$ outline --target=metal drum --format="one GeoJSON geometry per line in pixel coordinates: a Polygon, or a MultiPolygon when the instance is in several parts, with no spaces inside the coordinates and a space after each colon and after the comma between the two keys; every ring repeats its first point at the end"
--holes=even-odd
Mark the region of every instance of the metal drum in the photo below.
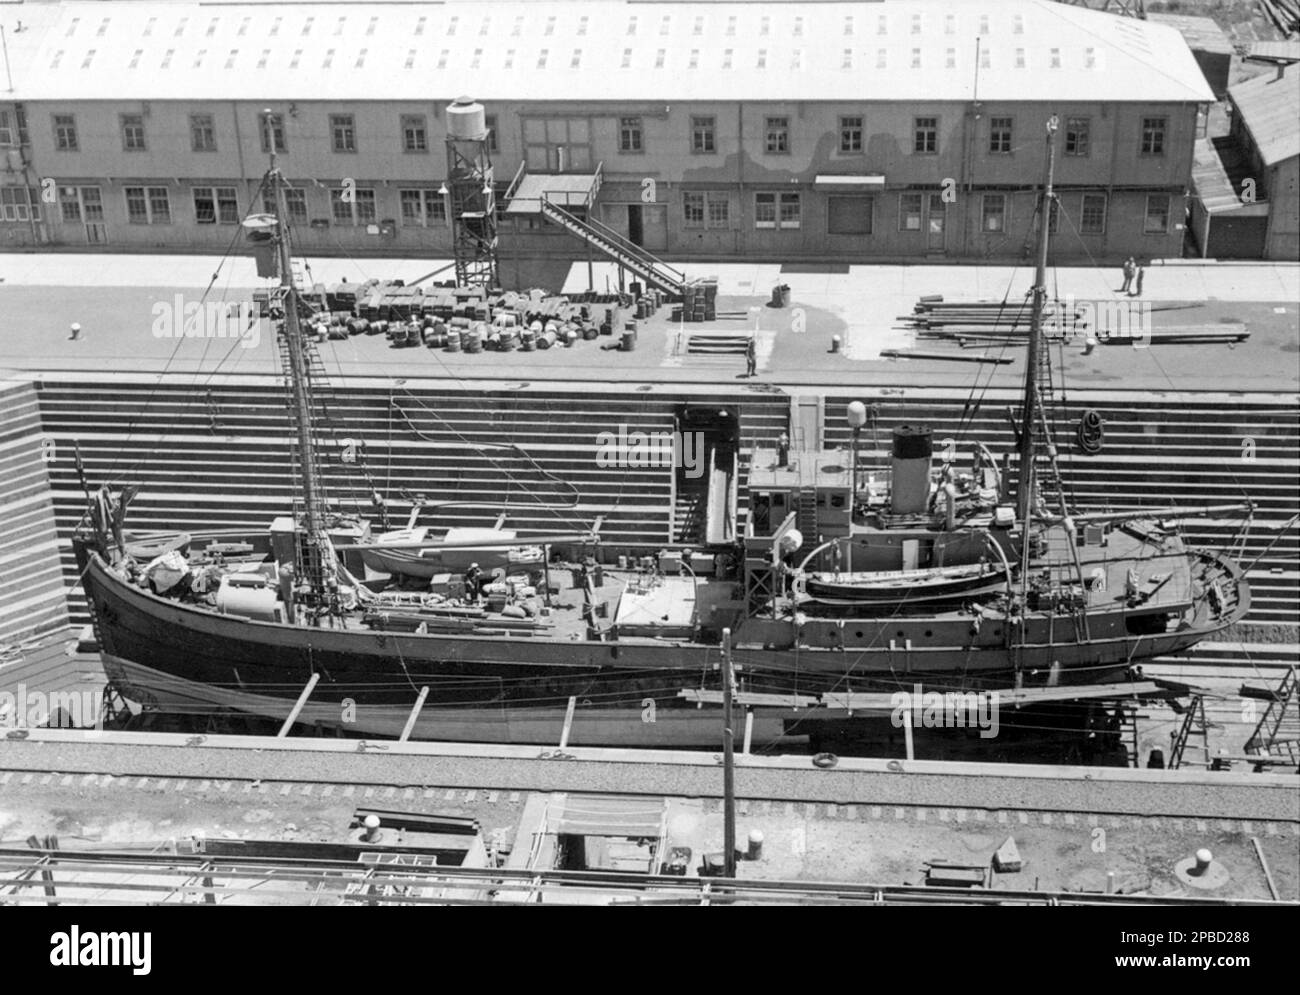
{"type": "Polygon", "coordinates": [[[453,328],[448,330],[446,337],[446,350],[450,352],[460,352],[462,347],[462,337],[461,330],[457,328],[453,328]]]}

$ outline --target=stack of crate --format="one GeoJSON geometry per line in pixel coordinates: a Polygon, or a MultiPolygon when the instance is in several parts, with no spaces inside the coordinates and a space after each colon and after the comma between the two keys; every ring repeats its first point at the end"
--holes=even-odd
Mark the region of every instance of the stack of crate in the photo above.
{"type": "Polygon", "coordinates": [[[694,280],[685,286],[682,305],[682,320],[686,322],[700,322],[716,320],[716,301],[718,281],[716,277],[694,280]]]}

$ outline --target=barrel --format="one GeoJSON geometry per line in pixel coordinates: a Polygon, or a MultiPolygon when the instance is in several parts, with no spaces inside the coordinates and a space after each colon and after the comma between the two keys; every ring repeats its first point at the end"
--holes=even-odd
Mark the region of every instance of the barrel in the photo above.
{"type": "Polygon", "coordinates": [[[571,347],[578,338],[579,334],[578,330],[572,326],[566,326],[562,332],[562,338],[563,342],[566,347],[571,347]]]}
{"type": "Polygon", "coordinates": [[[482,351],[483,342],[483,338],[479,331],[479,327],[477,325],[463,332],[461,336],[463,351],[467,353],[478,353],[482,351]]]}
{"type": "Polygon", "coordinates": [[[430,348],[443,348],[446,343],[446,335],[445,331],[439,331],[435,329],[427,329],[424,338],[426,346],[430,348]]]}
{"type": "Polygon", "coordinates": [[[462,344],[462,334],[460,328],[452,328],[448,330],[446,337],[446,350],[450,352],[460,352],[462,344]]]}
{"type": "Polygon", "coordinates": [[[556,342],[558,337],[556,331],[549,329],[536,339],[537,348],[543,350],[551,348],[556,342]]]}
{"type": "Polygon", "coordinates": [[[501,351],[514,351],[519,345],[519,336],[516,329],[510,328],[505,328],[500,331],[498,347],[501,351]]]}
{"type": "Polygon", "coordinates": [[[625,330],[622,334],[621,341],[621,351],[632,351],[635,349],[636,337],[636,332],[634,328],[629,330],[625,330]]]}
{"type": "Polygon", "coordinates": [[[522,351],[535,351],[537,335],[533,328],[529,327],[522,331],[520,344],[522,351]]]}
{"type": "Polygon", "coordinates": [[[593,340],[599,335],[600,331],[595,324],[588,322],[582,326],[582,338],[588,341],[593,340]]]}

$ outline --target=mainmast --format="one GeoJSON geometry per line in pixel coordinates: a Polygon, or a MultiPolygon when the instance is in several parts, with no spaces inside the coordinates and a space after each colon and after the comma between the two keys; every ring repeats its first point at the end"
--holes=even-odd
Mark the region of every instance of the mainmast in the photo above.
{"type": "Polygon", "coordinates": [[[1042,345],[1042,329],[1047,289],[1046,276],[1051,208],[1053,202],[1054,152],[1054,138],[1059,120],[1054,114],[1046,123],[1046,172],[1039,212],[1039,235],[1036,265],[1032,295],[1032,305],[1021,421],[1019,427],[1019,448],[1016,490],[1018,521],[1027,522],[1031,513],[1035,483],[1035,438],[1042,400],[1039,394],[1040,366],[1044,360],[1042,345]]]}
{"type": "Polygon", "coordinates": [[[249,218],[250,227],[268,232],[275,243],[275,260],[280,281],[278,296],[283,312],[283,323],[280,333],[280,349],[290,392],[290,410],[293,417],[297,459],[302,491],[303,519],[295,524],[295,559],[296,585],[307,593],[307,622],[319,625],[322,617],[338,615],[338,586],[333,565],[333,554],[326,531],[326,508],[313,431],[314,406],[312,393],[313,349],[304,339],[299,310],[299,294],[294,283],[283,177],[272,148],[268,176],[275,216],[249,218]]]}

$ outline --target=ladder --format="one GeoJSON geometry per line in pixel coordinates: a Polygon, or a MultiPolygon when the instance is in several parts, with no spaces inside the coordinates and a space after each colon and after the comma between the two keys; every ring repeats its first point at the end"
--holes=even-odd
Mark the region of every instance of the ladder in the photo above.
{"type": "Polygon", "coordinates": [[[1300,691],[1297,684],[1297,669],[1293,666],[1287,670],[1253,733],[1243,748],[1246,753],[1287,757],[1295,764],[1300,766],[1300,691]]]}
{"type": "MultiPolygon", "coordinates": [[[[308,417],[311,421],[310,430],[329,421],[325,406],[332,394],[310,325],[312,315],[307,314],[299,325],[303,330],[299,348],[303,368],[297,372],[307,398],[308,417]]],[[[293,433],[291,446],[293,468],[301,474],[305,459],[312,459],[316,480],[323,482],[322,467],[315,446],[310,454],[299,452],[299,413],[292,401],[293,361],[287,337],[289,325],[287,320],[279,323],[276,339],[286,387],[286,405],[293,433]]],[[[314,593],[326,591],[326,559],[316,551],[321,547],[296,531],[294,574],[298,583],[306,582],[314,593]]],[[[316,522],[324,522],[327,510],[323,493],[318,489],[317,506],[312,509],[316,522]]],[[[301,498],[295,494],[293,511],[295,524],[303,519],[307,510],[301,498]]],[[[282,309],[285,304],[283,293],[277,293],[278,304],[282,309]]]]}
{"type": "Polygon", "coordinates": [[[670,295],[681,296],[686,280],[685,274],[675,269],[612,229],[593,218],[582,219],[546,198],[539,200],[541,213],[550,221],[564,228],[650,285],[656,287],[670,295]]]}
{"type": "Polygon", "coordinates": [[[1200,735],[1203,745],[1206,766],[1209,767],[1210,755],[1208,737],[1208,724],[1205,713],[1203,695],[1194,695],[1190,706],[1185,715],[1183,723],[1174,737],[1167,765],[1169,769],[1178,769],[1182,764],[1184,753],[1191,736],[1195,734],[1200,735]]]}

